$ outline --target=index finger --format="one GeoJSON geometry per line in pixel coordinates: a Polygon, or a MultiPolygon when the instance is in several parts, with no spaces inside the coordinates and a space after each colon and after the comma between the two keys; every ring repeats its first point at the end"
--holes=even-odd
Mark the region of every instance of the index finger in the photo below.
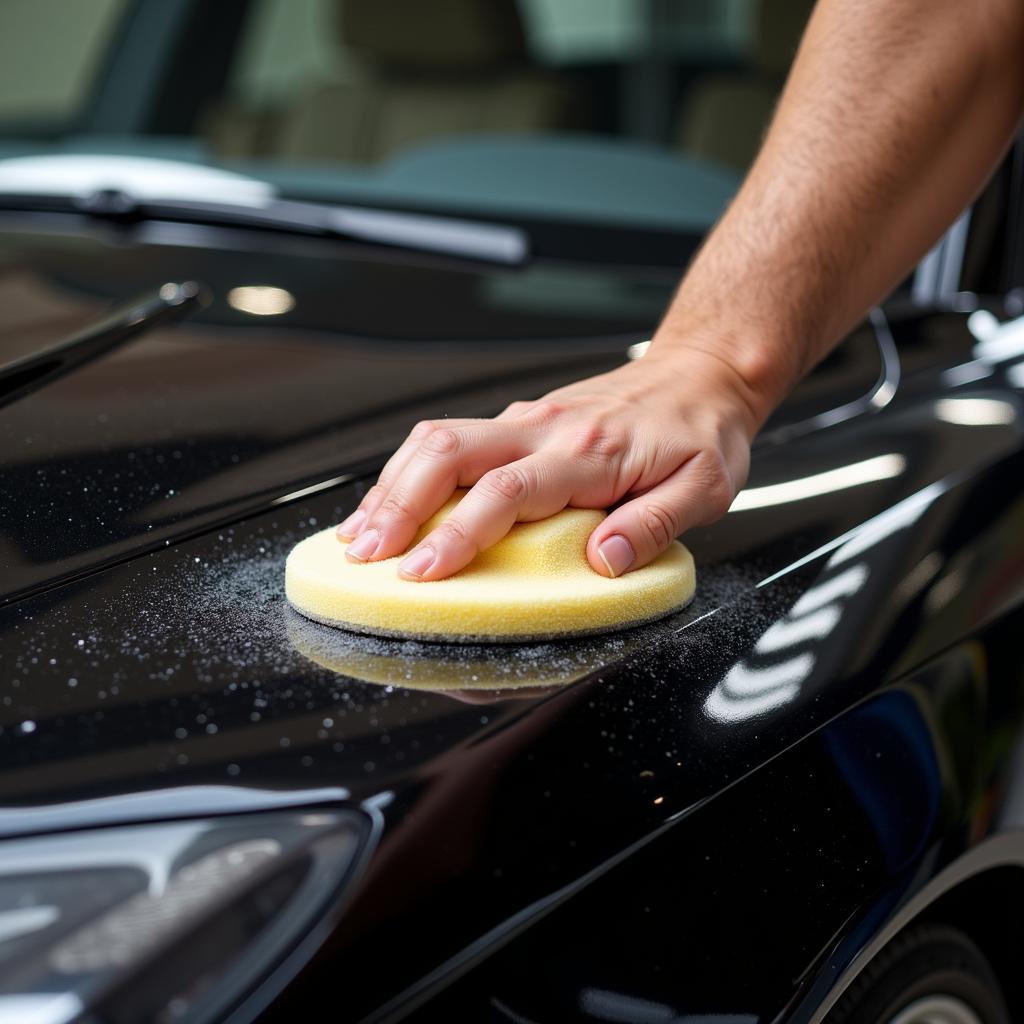
{"type": "Polygon", "coordinates": [[[380,473],[376,482],[366,493],[355,510],[335,529],[339,540],[347,541],[356,537],[385,499],[391,487],[401,474],[425,438],[441,427],[456,427],[480,421],[472,418],[454,418],[438,420],[425,420],[416,424],[399,447],[388,460],[380,473]]]}
{"type": "Polygon", "coordinates": [[[408,580],[427,581],[445,578],[467,566],[479,552],[491,546],[504,537],[516,522],[546,518],[567,506],[574,488],[574,472],[572,464],[559,455],[549,452],[540,452],[491,470],[484,474],[445,520],[399,563],[399,574],[408,580]]]}
{"type": "Polygon", "coordinates": [[[375,561],[399,555],[406,550],[420,528],[449,498],[457,487],[475,484],[488,470],[523,456],[529,451],[530,438],[524,431],[510,429],[508,424],[495,421],[476,421],[461,427],[436,431],[429,435],[413,453],[375,511],[369,516],[361,533],[346,551],[346,558],[358,561],[375,561]]]}

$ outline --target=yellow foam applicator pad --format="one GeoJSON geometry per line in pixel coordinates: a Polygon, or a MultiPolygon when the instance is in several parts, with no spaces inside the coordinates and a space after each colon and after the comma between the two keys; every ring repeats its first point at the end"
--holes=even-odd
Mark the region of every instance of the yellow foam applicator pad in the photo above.
{"type": "MultiPolygon", "coordinates": [[[[297,543],[286,562],[286,596],[294,608],[311,619],[358,632],[454,642],[537,640],[588,634],[623,628],[660,618],[686,605],[695,591],[695,571],[691,553],[677,541],[651,564],[612,580],[592,570],[584,554],[588,537],[606,516],[601,511],[567,509],[545,520],[514,525],[505,538],[477,556],[469,566],[452,577],[428,583],[403,580],[397,574],[398,557],[371,563],[350,563],[332,527],[297,543]]],[[[448,515],[464,492],[459,493],[419,530],[414,545],[448,515]]]]}

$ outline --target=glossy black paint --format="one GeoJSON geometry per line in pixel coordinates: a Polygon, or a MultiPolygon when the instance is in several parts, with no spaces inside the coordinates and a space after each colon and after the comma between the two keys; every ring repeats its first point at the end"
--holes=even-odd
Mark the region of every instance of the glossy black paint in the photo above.
{"type": "Polygon", "coordinates": [[[416,418],[491,413],[508,401],[617,364],[654,323],[673,273],[537,263],[526,272],[356,249],[343,243],[164,224],[111,227],[68,215],[18,216],[0,237],[4,266],[17,268],[21,305],[0,304],[0,352],[50,343],[91,324],[108,304],[167,280],[198,279],[213,303],[174,328],[161,328],[0,411],[2,474],[0,653],[0,834],[11,838],[94,826],[297,807],[364,806],[381,820],[376,846],[313,957],[291,958],[236,1012],[249,1020],[283,987],[266,1019],[288,1020],[329,998],[341,1019],[614,1019],[815,1020],[835,981],[911,896],[970,850],[1020,824],[1014,758],[1019,742],[1022,475],[1019,352],[979,361],[964,312],[901,313],[856,335],[792,400],[757,446],[746,508],[687,538],[699,562],[700,593],[687,611],[639,631],[575,643],[472,649],[354,640],[302,620],[283,605],[283,559],[293,542],[350,511],[384,458],[416,418]],[[903,361],[900,386],[843,422],[825,427],[813,417],[873,393],[881,367],[873,330],[891,327],[903,361]],[[227,290],[245,284],[273,284],[295,295],[295,311],[265,324],[230,309],[227,290]]]}
{"type": "MultiPolygon", "coordinates": [[[[363,475],[378,467],[419,417],[494,413],[517,396],[535,394],[620,363],[626,347],[650,330],[674,282],[666,268],[628,271],[542,260],[521,271],[367,250],[340,242],[160,223],[118,227],[71,215],[40,215],[37,231],[23,233],[24,213],[0,221],[0,260],[18,269],[8,288],[10,302],[0,312],[0,358],[17,360],[76,331],[92,331],[105,308],[173,280],[201,280],[212,298],[202,315],[170,330],[158,322],[118,354],[7,408],[0,422],[7,496],[0,518],[0,602],[265,505],[268,500],[330,477],[363,475]],[[267,324],[228,305],[231,288],[269,283],[295,296],[294,309],[267,324]]],[[[853,340],[836,357],[831,372],[844,401],[867,393],[879,372],[873,341],[853,340]]],[[[794,397],[790,415],[805,418],[834,401],[835,392],[822,396],[820,384],[794,397]]]]}

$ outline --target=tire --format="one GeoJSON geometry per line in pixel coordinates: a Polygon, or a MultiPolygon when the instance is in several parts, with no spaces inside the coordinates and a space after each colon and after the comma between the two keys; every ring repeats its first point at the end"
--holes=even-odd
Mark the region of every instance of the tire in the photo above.
{"type": "Polygon", "coordinates": [[[911,927],[899,935],[872,960],[847,991],[826,1020],[826,1024],[941,1024],[1010,1024],[1010,1017],[995,975],[985,956],[968,936],[955,928],[939,925],[920,925],[911,927]]]}

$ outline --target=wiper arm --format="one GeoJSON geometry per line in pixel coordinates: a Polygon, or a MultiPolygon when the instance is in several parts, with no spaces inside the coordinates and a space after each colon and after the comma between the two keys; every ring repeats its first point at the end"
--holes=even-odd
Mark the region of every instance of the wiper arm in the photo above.
{"type": "Polygon", "coordinates": [[[216,221],[329,235],[409,250],[427,252],[487,262],[516,265],[526,261],[529,249],[526,233],[519,228],[458,218],[286,200],[274,200],[260,206],[173,201],[145,201],[140,208],[153,216],[173,214],[194,219],[197,215],[216,221]]]}
{"type": "Polygon", "coordinates": [[[151,326],[177,319],[203,303],[202,289],[194,282],[165,284],[156,292],[120,306],[107,316],[67,339],[40,351],[0,366],[0,408],[66,375],[80,366],[120,346],[151,326]]]}
{"type": "Polygon", "coordinates": [[[119,189],[105,189],[82,196],[65,196],[0,193],[0,207],[27,209],[71,209],[104,219],[127,221],[146,219],[171,219],[213,224],[264,228],[354,240],[402,249],[451,256],[475,261],[508,265],[522,265],[529,257],[529,239],[525,231],[517,227],[440,215],[412,213],[291,200],[271,199],[260,202],[230,202],[167,198],[139,198],[119,189]]]}
{"type": "Polygon", "coordinates": [[[529,254],[527,233],[518,228],[452,218],[344,207],[332,210],[334,230],[344,236],[409,248],[422,248],[430,251],[512,265],[524,264],[529,254]]]}

